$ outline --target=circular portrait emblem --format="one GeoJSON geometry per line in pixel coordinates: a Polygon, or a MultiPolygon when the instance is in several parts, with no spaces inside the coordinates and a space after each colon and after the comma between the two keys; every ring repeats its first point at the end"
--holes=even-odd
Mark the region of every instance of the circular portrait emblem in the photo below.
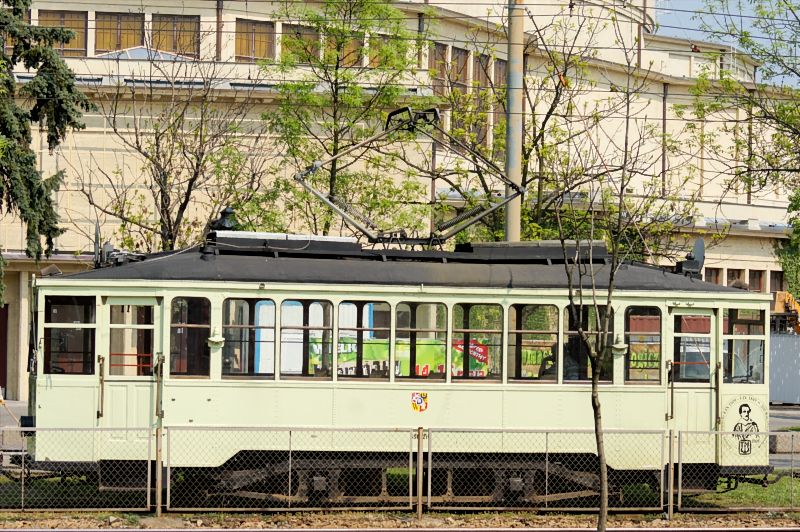
{"type": "Polygon", "coordinates": [[[733,447],[738,454],[744,456],[752,454],[754,450],[766,445],[768,441],[768,437],[759,433],[766,428],[766,409],[762,401],[757,397],[744,395],[735,398],[724,408],[721,414],[722,425],[720,430],[732,432],[731,437],[722,439],[729,448],[733,447]]]}

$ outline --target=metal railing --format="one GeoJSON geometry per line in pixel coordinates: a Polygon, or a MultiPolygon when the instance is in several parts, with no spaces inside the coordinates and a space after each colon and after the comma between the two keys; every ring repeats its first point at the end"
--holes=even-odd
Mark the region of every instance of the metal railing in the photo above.
{"type": "MultiPolygon", "coordinates": [[[[161,453],[157,453],[156,429],[25,429],[1,428],[3,446],[0,467],[0,510],[98,510],[148,511],[158,507],[171,511],[406,510],[426,511],[520,509],[550,511],[593,511],[598,508],[601,486],[594,431],[581,430],[382,429],[179,427],[164,428],[161,453]],[[164,471],[163,492],[157,493],[157,472],[164,471]]],[[[760,433],[643,431],[607,430],[603,438],[608,468],[609,508],[613,511],[719,512],[726,511],[800,511],[800,433],[784,432],[760,433]]]]}

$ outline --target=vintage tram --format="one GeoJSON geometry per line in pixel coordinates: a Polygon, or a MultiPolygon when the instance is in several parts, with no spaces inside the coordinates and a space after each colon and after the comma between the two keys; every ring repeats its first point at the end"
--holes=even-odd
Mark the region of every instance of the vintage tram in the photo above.
{"type": "MultiPolygon", "coordinates": [[[[281,439],[221,438],[212,431],[197,431],[188,441],[171,449],[170,465],[205,472],[206,482],[217,482],[214,492],[261,492],[277,501],[323,490],[363,453],[383,449],[386,462],[370,465],[380,476],[407,459],[408,439],[387,437],[385,441],[342,437],[323,430],[376,428],[497,429],[479,445],[464,449],[460,439],[440,440],[442,451],[452,453],[433,474],[437,479],[467,474],[475,453],[492,453],[498,459],[496,481],[523,483],[536,475],[514,458],[525,454],[532,469],[543,450],[503,434],[524,429],[563,431],[593,428],[590,394],[591,366],[576,331],[590,329],[597,313],[612,315],[614,353],[599,370],[606,428],[650,431],[767,431],[769,296],[712,284],[636,262],[620,265],[610,306],[592,304],[579,325],[570,309],[562,246],[545,243],[459,245],[454,252],[365,249],[353,240],[216,230],[201,246],[72,275],[36,279],[36,345],[32,351],[29,425],[41,428],[251,427],[320,429],[319,437],[293,443],[293,450],[323,453],[328,472],[314,461],[314,474],[304,475],[300,457],[293,463],[299,474],[294,493],[281,483],[263,482],[269,471],[278,471],[288,444],[281,439]],[[242,485],[230,471],[262,464],[259,487],[242,485]]],[[[134,435],[108,446],[65,445],[41,432],[32,449],[34,463],[136,463],[156,450],[134,435]]],[[[689,455],[701,484],[724,476],[769,472],[767,447],[762,440],[748,439],[746,450],[716,440],[689,455]]],[[[560,467],[589,470],[594,462],[593,439],[564,438],[558,449],[560,467]]],[[[608,259],[596,245],[579,260],[596,272],[591,285],[572,287],[605,301],[608,259]]],[[[607,459],[612,472],[653,471],[624,446],[610,446],[607,459]]],[[[495,485],[484,495],[490,500],[507,492],[495,485]]],[[[348,497],[340,485],[327,496],[348,497]]],[[[656,471],[666,468],[666,452],[656,471]]],[[[581,478],[574,470],[565,479],[581,478]]],[[[388,494],[378,489],[375,501],[388,494]]]]}

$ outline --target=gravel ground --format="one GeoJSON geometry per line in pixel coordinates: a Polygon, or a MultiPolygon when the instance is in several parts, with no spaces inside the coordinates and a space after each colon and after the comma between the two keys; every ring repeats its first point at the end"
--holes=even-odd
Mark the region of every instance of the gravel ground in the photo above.
{"type": "MultiPolygon", "coordinates": [[[[572,515],[521,513],[445,514],[427,515],[419,522],[413,514],[391,513],[310,513],[292,514],[170,514],[159,518],[145,514],[73,513],[0,513],[0,528],[38,528],[53,529],[88,528],[92,529],[111,528],[232,528],[253,529],[276,528],[395,528],[434,527],[465,528],[488,527],[502,528],[525,527],[595,527],[594,515],[572,515]]],[[[800,526],[800,514],[750,514],[723,515],[677,515],[669,522],[661,515],[618,515],[610,517],[609,527],[732,527],[779,527],[800,526]]]]}

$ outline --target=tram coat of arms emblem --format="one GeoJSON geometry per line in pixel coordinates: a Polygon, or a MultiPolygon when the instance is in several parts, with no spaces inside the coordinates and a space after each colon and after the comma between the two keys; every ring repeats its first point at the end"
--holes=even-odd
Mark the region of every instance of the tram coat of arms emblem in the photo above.
{"type": "Polygon", "coordinates": [[[412,409],[416,412],[421,413],[427,410],[428,406],[428,392],[412,392],[411,397],[411,403],[412,409]]]}

